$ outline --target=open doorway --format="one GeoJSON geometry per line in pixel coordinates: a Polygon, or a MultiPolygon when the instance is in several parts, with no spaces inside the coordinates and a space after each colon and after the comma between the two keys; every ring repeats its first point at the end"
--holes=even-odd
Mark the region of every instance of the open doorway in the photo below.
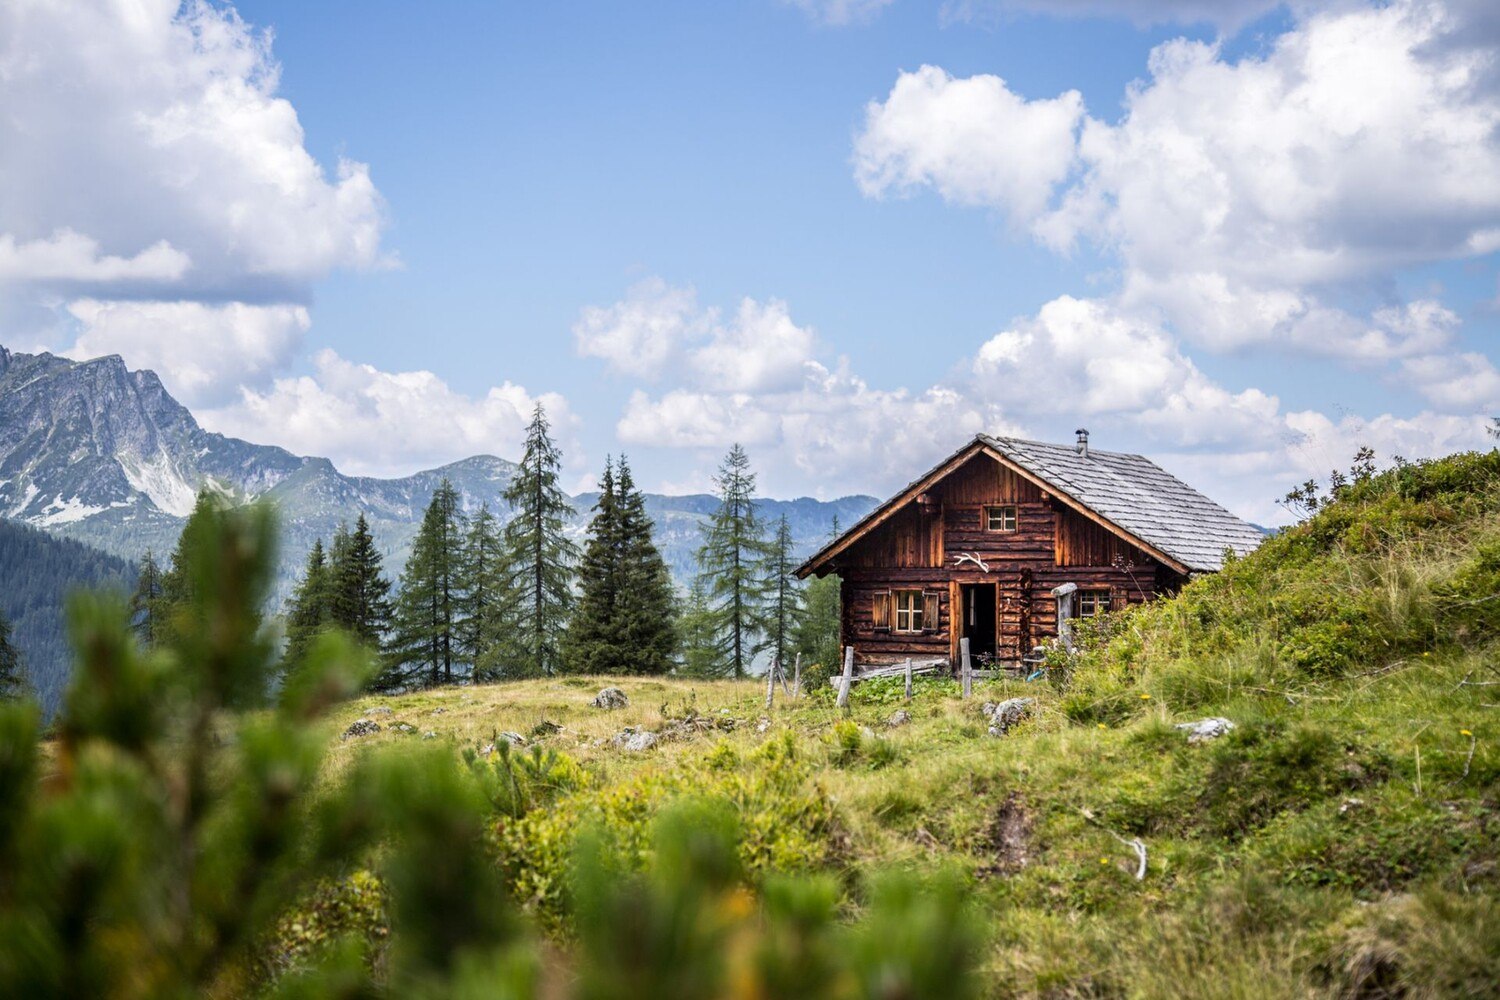
{"type": "Polygon", "coordinates": [[[993,660],[997,651],[996,608],[997,601],[996,584],[963,584],[960,589],[962,622],[960,636],[968,639],[971,657],[975,660],[987,664],[993,660]]]}

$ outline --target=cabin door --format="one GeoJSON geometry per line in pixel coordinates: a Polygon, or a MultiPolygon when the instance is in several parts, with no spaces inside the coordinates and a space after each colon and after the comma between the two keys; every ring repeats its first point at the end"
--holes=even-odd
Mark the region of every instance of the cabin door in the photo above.
{"type": "Polygon", "coordinates": [[[971,658],[987,666],[994,660],[997,649],[997,621],[996,617],[997,589],[995,584],[965,584],[960,587],[962,622],[961,636],[968,639],[971,658]]]}

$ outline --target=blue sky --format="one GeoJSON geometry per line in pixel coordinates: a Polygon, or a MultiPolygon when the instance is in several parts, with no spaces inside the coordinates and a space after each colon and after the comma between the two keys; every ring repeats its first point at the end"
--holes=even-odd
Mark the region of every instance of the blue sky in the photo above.
{"type": "Polygon", "coordinates": [[[700,489],[730,440],[745,440],[770,493],[886,492],[981,428],[1059,439],[1087,423],[1099,447],[1144,451],[1253,518],[1276,519],[1272,497],[1366,444],[1412,456],[1483,443],[1484,416],[1500,404],[1495,361],[1497,100],[1490,44],[1469,0],[1389,4],[1067,0],[1038,15],[1023,0],[938,4],[880,0],[653,4],[302,3],[243,0],[233,6],[150,0],[141,13],[101,0],[66,11],[24,1],[0,25],[30,72],[0,96],[34,153],[0,154],[0,281],[14,294],[0,313],[0,342],[152,366],[211,428],[332,458],[349,471],[396,475],[483,450],[514,457],[522,415],[539,399],[554,413],[576,487],[612,452],[628,451],[648,486],[700,489]]]}

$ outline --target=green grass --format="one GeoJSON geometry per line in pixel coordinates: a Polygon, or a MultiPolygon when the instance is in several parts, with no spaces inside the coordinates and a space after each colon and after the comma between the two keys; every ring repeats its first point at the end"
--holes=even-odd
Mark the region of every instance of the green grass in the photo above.
{"type": "Polygon", "coordinates": [[[385,705],[379,735],[336,743],[329,767],[341,769],[372,745],[421,740],[427,731],[461,751],[513,730],[577,763],[582,778],[549,791],[519,818],[496,821],[495,854],[520,898],[563,941],[569,935],[569,902],[562,868],[581,829],[605,829],[624,867],[644,865],[651,817],[678,798],[726,801],[747,831],[741,853],[753,887],[775,871],[824,871],[837,876],[846,909],[857,912],[871,879],[884,869],[957,870],[981,907],[988,984],[993,995],[1053,997],[1475,996],[1500,994],[1500,728],[1500,457],[1490,453],[1413,466],[1356,485],[1314,518],[1168,601],[1111,618],[1083,656],[1046,682],[982,682],[966,701],[951,682],[921,681],[909,706],[893,684],[859,685],[846,721],[823,692],[765,710],[759,683],[570,678],[365,699],[341,712],[339,728],[385,705]],[[1002,739],[987,737],[979,704],[1021,694],[1038,699],[1033,717],[1002,739]],[[1237,727],[1218,740],[1190,746],[1173,723],[1222,714],[1237,727]],[[666,734],[655,750],[628,754],[609,742],[626,725],[666,734]],[[607,713],[589,704],[604,683],[623,687],[631,706],[607,713]],[[1119,839],[1138,838],[1148,849],[1147,875],[1135,880],[1136,853],[1119,839]],[[906,706],[913,721],[893,729],[886,720],[906,706]]]}

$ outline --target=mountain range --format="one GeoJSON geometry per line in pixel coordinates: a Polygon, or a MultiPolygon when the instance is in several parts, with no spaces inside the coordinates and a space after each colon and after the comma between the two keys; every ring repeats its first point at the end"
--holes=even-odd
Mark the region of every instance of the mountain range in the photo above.
{"type": "MultiPolygon", "coordinates": [[[[363,513],[370,524],[393,580],[402,567],[424,510],[438,484],[447,477],[459,491],[469,512],[488,502],[502,520],[510,513],[500,496],[516,469],[514,462],[484,454],[401,478],[385,479],[344,475],[326,458],[299,456],[279,447],[255,444],[204,430],[151,370],[130,370],[116,354],[81,362],[50,355],[13,353],[0,346],[0,515],[135,561],[148,550],[169,554],[200,487],[211,484],[238,500],[265,500],[279,508],[282,527],[282,564],[278,581],[279,597],[287,593],[312,542],[363,513]]],[[[690,576],[703,524],[716,505],[713,496],[647,494],[646,501],[665,558],[680,583],[690,576]]],[[[828,537],[835,520],[847,526],[875,507],[874,497],[852,496],[832,501],[763,499],[760,508],[768,521],[787,515],[799,555],[809,553],[828,537]]],[[[576,513],[570,530],[581,536],[596,494],[574,496],[576,513]]]]}

